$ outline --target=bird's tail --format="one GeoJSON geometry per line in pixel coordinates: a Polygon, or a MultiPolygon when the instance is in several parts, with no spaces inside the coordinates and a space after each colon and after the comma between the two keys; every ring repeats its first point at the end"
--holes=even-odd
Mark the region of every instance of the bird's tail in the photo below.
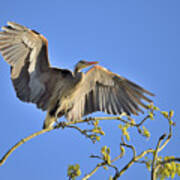
{"type": "Polygon", "coordinates": [[[58,119],[54,116],[52,116],[47,112],[46,118],[43,125],[43,129],[49,128],[53,126],[53,125],[57,120],[58,119]]]}

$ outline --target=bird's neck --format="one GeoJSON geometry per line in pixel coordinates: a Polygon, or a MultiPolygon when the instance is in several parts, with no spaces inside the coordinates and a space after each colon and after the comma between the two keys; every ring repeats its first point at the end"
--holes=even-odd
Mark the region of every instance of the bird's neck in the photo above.
{"type": "Polygon", "coordinates": [[[75,80],[74,83],[77,84],[80,82],[81,82],[81,81],[83,78],[83,72],[78,71],[74,71],[73,73],[74,79],[75,80]]]}
{"type": "Polygon", "coordinates": [[[82,74],[81,69],[80,69],[77,67],[76,66],[73,73],[75,77],[76,76],[79,74],[82,74]]]}
{"type": "Polygon", "coordinates": [[[80,72],[78,68],[76,66],[74,70],[74,75],[75,75],[79,72],[80,72]]]}

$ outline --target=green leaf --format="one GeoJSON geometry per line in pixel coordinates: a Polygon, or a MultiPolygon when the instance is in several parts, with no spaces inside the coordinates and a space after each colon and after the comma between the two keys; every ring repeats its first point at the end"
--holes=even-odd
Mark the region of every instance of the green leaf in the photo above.
{"type": "Polygon", "coordinates": [[[105,136],[105,133],[102,129],[101,131],[100,129],[99,134],[105,136]]]}
{"type": "Polygon", "coordinates": [[[94,126],[98,126],[99,124],[99,120],[97,120],[94,122],[94,126]]]}
{"type": "Polygon", "coordinates": [[[153,106],[153,110],[158,111],[160,110],[157,106],[153,106]]]}
{"type": "Polygon", "coordinates": [[[98,134],[99,133],[101,132],[96,128],[95,128],[91,131],[98,134]]]}
{"type": "Polygon", "coordinates": [[[122,130],[123,135],[126,135],[127,133],[127,128],[125,127],[123,127],[122,130]]]}
{"type": "Polygon", "coordinates": [[[103,160],[107,162],[109,164],[111,164],[110,149],[110,148],[106,146],[103,146],[101,149],[101,153],[103,156],[103,160]]]}
{"type": "Polygon", "coordinates": [[[174,125],[174,123],[171,119],[169,122],[170,125],[174,125]]]}
{"type": "Polygon", "coordinates": [[[161,114],[166,118],[170,117],[169,116],[169,113],[166,111],[161,111],[161,114]]]}
{"type": "Polygon", "coordinates": [[[176,163],[175,162],[171,162],[172,170],[172,172],[176,172],[176,163]]]}
{"type": "Polygon", "coordinates": [[[151,134],[150,133],[147,128],[146,129],[144,125],[142,128],[143,128],[143,135],[148,138],[149,138],[151,134]]]}
{"type": "Polygon", "coordinates": [[[124,127],[126,130],[131,126],[129,124],[125,124],[124,127]]]}
{"type": "Polygon", "coordinates": [[[119,124],[118,127],[122,130],[123,129],[123,125],[121,124],[119,124]]]}
{"type": "Polygon", "coordinates": [[[151,162],[152,164],[151,160],[150,160],[146,162],[146,167],[150,172],[151,170],[151,162]]]}
{"type": "Polygon", "coordinates": [[[111,159],[110,155],[106,153],[105,155],[105,159],[109,165],[110,163],[111,165],[111,159]]]}
{"type": "Polygon", "coordinates": [[[130,137],[128,132],[127,131],[124,133],[124,137],[125,136],[127,141],[130,141],[130,137]]]}
{"type": "Polygon", "coordinates": [[[161,110],[156,106],[155,107],[152,103],[148,105],[148,108],[153,110],[157,111],[161,110]]]}
{"type": "Polygon", "coordinates": [[[166,161],[170,159],[174,159],[176,157],[172,156],[168,156],[164,157],[165,162],[166,161]]]}
{"type": "Polygon", "coordinates": [[[103,146],[101,149],[101,152],[104,156],[106,153],[107,146],[103,146]]]}
{"type": "Polygon", "coordinates": [[[81,170],[79,168],[76,172],[77,176],[80,176],[81,174],[81,170]]]}
{"type": "Polygon", "coordinates": [[[80,168],[79,164],[75,164],[74,169],[74,170],[78,170],[80,168]]]}
{"type": "Polygon", "coordinates": [[[69,165],[68,168],[67,176],[68,176],[73,180],[75,180],[76,177],[81,175],[81,172],[79,164],[74,164],[76,165],[69,165]]]}
{"type": "Polygon", "coordinates": [[[178,163],[177,162],[176,168],[176,172],[179,177],[180,175],[180,164],[178,163]]]}
{"type": "Polygon", "coordinates": [[[175,179],[174,178],[176,174],[177,173],[173,172],[171,174],[171,179],[175,179]]]}
{"type": "Polygon", "coordinates": [[[120,145],[120,149],[123,155],[124,153],[125,155],[125,148],[121,146],[120,145]]]}
{"type": "Polygon", "coordinates": [[[170,172],[172,168],[170,163],[166,163],[164,167],[165,168],[169,170],[170,172]]]}
{"type": "Polygon", "coordinates": [[[154,120],[154,114],[151,112],[149,112],[149,118],[152,120],[154,120]]]}
{"type": "Polygon", "coordinates": [[[175,111],[171,110],[169,112],[169,118],[172,118],[174,114],[174,112],[175,111]]]}
{"type": "Polygon", "coordinates": [[[107,150],[107,153],[110,154],[110,148],[108,146],[107,150]]]}
{"type": "Polygon", "coordinates": [[[134,119],[131,118],[130,121],[132,125],[135,125],[136,124],[134,119]]]}
{"type": "Polygon", "coordinates": [[[153,103],[149,104],[146,106],[150,109],[153,109],[153,104],[151,104],[153,103]]]}
{"type": "Polygon", "coordinates": [[[99,141],[100,141],[101,136],[100,138],[100,136],[96,136],[96,140],[99,141]]]}
{"type": "Polygon", "coordinates": [[[164,175],[164,176],[169,178],[170,176],[170,171],[168,169],[164,169],[163,173],[161,174],[164,175]]]}

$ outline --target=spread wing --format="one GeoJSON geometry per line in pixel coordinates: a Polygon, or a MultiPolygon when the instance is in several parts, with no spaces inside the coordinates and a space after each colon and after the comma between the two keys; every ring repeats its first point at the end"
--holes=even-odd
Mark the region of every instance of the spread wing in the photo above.
{"type": "Polygon", "coordinates": [[[57,70],[49,67],[49,63],[47,49],[48,49],[47,44],[47,40],[40,34],[36,32],[18,24],[9,21],[7,26],[2,27],[3,32],[0,32],[0,52],[5,60],[11,67],[11,78],[17,95],[19,99],[23,101],[28,102],[36,103],[38,107],[44,110],[47,109],[49,99],[53,90],[55,82],[57,81],[57,76],[61,73],[57,70]]]}
{"type": "Polygon", "coordinates": [[[75,102],[73,107],[66,115],[67,119],[71,121],[81,119],[82,116],[98,111],[102,111],[107,113],[117,115],[123,113],[121,112],[126,112],[128,115],[132,114],[137,115],[139,112],[143,112],[139,106],[142,106],[143,108],[147,108],[147,105],[141,101],[143,100],[150,103],[152,101],[143,94],[153,96],[153,94],[132,82],[116,74],[111,72],[104,68],[100,66],[95,66],[89,70],[85,75],[82,83],[80,88],[75,93],[73,101],[75,102]]]}

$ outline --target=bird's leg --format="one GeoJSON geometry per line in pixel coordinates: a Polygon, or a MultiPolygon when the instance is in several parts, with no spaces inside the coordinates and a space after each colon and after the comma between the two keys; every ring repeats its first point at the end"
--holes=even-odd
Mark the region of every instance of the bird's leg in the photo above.
{"type": "Polygon", "coordinates": [[[57,110],[58,112],[59,104],[59,100],[57,100],[57,101],[53,103],[52,104],[53,100],[51,103],[52,103],[51,105],[48,110],[45,121],[44,122],[43,129],[45,129],[53,126],[56,121],[57,124],[58,120],[57,122],[58,117],[57,110]]]}
{"type": "Polygon", "coordinates": [[[66,125],[66,122],[64,121],[60,121],[62,122],[57,122],[57,125],[55,125],[59,128],[60,127],[64,129],[66,125]]]}
{"type": "Polygon", "coordinates": [[[52,115],[48,112],[47,113],[46,118],[43,125],[43,129],[49,128],[52,127],[55,122],[57,122],[57,117],[52,115]]]}
{"type": "MultiPolygon", "coordinates": [[[[59,123],[57,119],[56,122],[57,123],[56,126],[59,127],[64,128],[66,126],[66,122],[62,121],[60,122],[59,123]]],[[[58,118],[62,117],[64,114],[64,112],[59,112],[57,116],[58,116],[58,118]]]]}

